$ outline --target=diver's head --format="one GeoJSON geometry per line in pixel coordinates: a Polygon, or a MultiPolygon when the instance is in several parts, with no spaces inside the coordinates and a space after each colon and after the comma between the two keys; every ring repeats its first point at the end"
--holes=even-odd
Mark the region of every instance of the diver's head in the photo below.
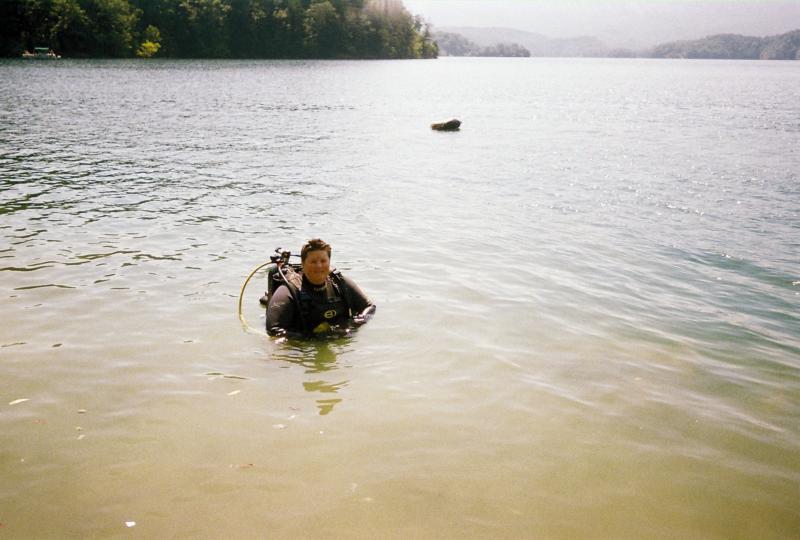
{"type": "Polygon", "coordinates": [[[330,272],[330,268],[331,246],[322,240],[318,238],[309,240],[301,249],[301,257],[303,273],[310,282],[315,285],[320,285],[324,283],[330,272]]]}

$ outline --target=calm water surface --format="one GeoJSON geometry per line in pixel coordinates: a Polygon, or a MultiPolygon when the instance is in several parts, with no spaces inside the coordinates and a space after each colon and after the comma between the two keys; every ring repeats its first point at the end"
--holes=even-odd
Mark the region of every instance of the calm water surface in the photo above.
{"type": "Polygon", "coordinates": [[[767,62],[504,59],[444,59],[406,62],[0,62],[0,535],[4,538],[670,538],[797,538],[800,523],[800,63],[767,62]],[[379,306],[377,318],[348,340],[280,344],[261,335],[263,273],[245,291],[246,329],[237,318],[237,296],[246,276],[279,246],[296,251],[312,235],[334,244],[333,262],[357,281],[379,306]],[[465,122],[460,133],[432,133],[427,124],[454,116],[465,122]]]}

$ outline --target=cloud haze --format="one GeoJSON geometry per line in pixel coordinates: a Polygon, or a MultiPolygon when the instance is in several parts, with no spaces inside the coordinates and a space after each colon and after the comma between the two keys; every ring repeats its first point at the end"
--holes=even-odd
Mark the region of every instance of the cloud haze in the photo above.
{"type": "Polygon", "coordinates": [[[403,0],[410,13],[422,15],[436,27],[470,26],[515,28],[554,37],[596,36],[613,46],[647,46],[670,40],[698,38],[717,33],[734,33],[759,36],[772,35],[800,28],[800,0],[726,1],[652,0],[403,0]]]}

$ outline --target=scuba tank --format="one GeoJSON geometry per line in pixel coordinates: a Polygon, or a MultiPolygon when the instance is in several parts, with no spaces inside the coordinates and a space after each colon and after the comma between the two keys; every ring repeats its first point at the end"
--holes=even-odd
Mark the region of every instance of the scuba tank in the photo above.
{"type": "Polygon", "coordinates": [[[279,274],[277,265],[273,263],[268,267],[267,278],[268,289],[258,301],[264,306],[268,306],[269,302],[278,286],[275,280],[280,280],[282,281],[279,274]]]}
{"type": "Polygon", "coordinates": [[[283,284],[288,284],[286,280],[291,280],[295,273],[299,275],[303,265],[296,263],[290,263],[289,260],[292,255],[289,251],[284,251],[280,248],[276,248],[276,254],[270,257],[271,264],[268,266],[267,277],[267,290],[259,300],[262,305],[267,307],[271,298],[279,286],[283,284]]]}

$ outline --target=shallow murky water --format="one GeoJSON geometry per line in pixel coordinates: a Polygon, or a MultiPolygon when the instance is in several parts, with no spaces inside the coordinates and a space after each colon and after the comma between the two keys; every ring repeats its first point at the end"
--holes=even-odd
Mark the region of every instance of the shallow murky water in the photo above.
{"type": "Polygon", "coordinates": [[[800,530],[800,242],[800,73],[793,62],[451,59],[403,62],[0,62],[0,463],[0,536],[10,538],[119,537],[424,538],[790,538],[800,530]],[[356,280],[380,307],[376,318],[351,338],[331,342],[277,343],[261,335],[263,274],[247,287],[244,314],[254,331],[244,329],[235,312],[243,279],[278,246],[294,250],[314,235],[334,244],[333,263],[356,280]],[[459,133],[432,133],[427,124],[454,116],[465,122],[459,133]]]}

